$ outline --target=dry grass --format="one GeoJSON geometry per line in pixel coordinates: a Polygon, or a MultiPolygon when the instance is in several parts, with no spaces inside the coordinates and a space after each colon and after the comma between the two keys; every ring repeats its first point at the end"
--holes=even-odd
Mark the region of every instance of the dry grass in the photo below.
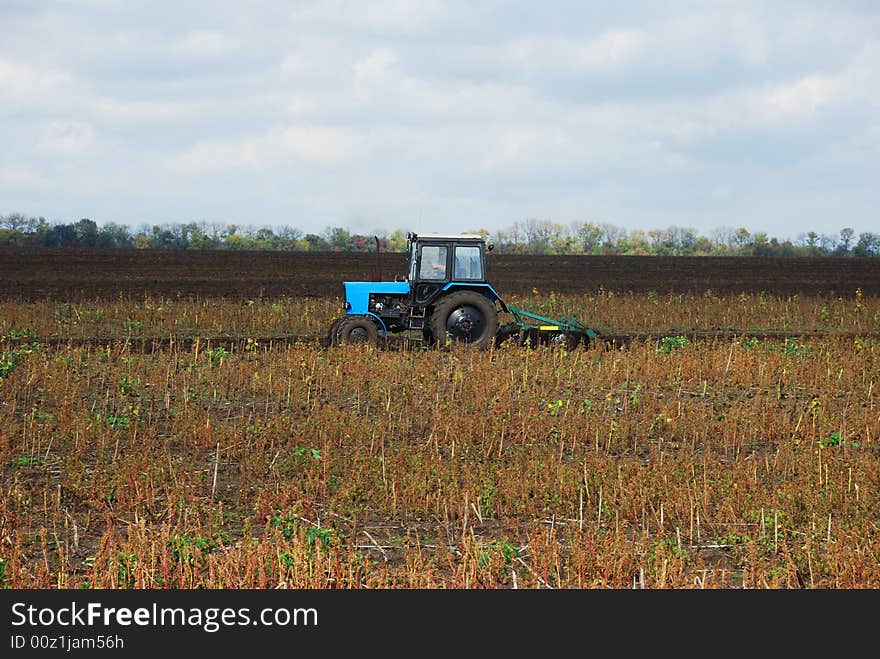
{"type": "MultiPolygon", "coordinates": [[[[5,374],[0,376],[0,579],[6,587],[219,588],[501,587],[536,588],[875,588],[880,587],[879,408],[877,401],[880,345],[874,340],[830,338],[779,343],[742,340],[679,344],[637,343],[622,351],[498,348],[488,351],[385,351],[355,346],[328,350],[302,345],[266,350],[259,344],[225,354],[200,348],[133,355],[122,340],[106,347],[72,346],[5,353],[5,374]]],[[[660,298],[611,295],[600,304],[595,298],[553,299],[555,315],[593,309],[611,327],[738,325],[877,329],[878,300],[765,298],[762,317],[759,298],[660,298]]],[[[311,332],[335,314],[334,301],[286,300],[240,305],[220,300],[101,303],[102,321],[70,330],[125,338],[119,320],[140,322],[147,336],[186,328],[248,335],[283,329],[295,321],[311,332]]],[[[4,333],[31,328],[37,339],[59,333],[48,304],[4,304],[4,333]]],[[[80,321],[100,307],[77,307],[80,321]]],[[[535,296],[532,309],[551,299],[535,296]]]]}
{"type": "MultiPolygon", "coordinates": [[[[67,303],[53,301],[27,302],[5,301],[0,309],[0,336],[14,336],[29,332],[41,338],[103,339],[129,336],[144,337],[276,337],[294,335],[318,336],[326,333],[331,321],[342,313],[342,300],[327,298],[257,298],[243,301],[209,298],[120,297],[116,300],[97,299],[90,302],[67,303]]],[[[553,317],[573,315],[602,333],[618,333],[646,331],[732,330],[751,331],[761,330],[821,332],[880,333],[880,298],[863,296],[857,289],[848,297],[810,296],[777,296],[760,293],[744,293],[739,295],[634,293],[609,291],[572,296],[535,292],[529,297],[510,296],[507,300],[510,304],[553,317]]]]}

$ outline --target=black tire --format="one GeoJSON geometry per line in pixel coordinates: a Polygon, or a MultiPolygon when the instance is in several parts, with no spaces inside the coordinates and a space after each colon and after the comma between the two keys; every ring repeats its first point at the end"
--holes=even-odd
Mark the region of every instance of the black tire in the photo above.
{"type": "Polygon", "coordinates": [[[436,304],[429,323],[430,332],[436,341],[445,346],[447,336],[453,343],[463,343],[476,348],[483,349],[487,348],[493,343],[499,327],[498,313],[493,303],[480,293],[466,290],[452,293],[443,298],[436,304]]]}
{"type": "Polygon", "coordinates": [[[340,326],[346,319],[346,317],[339,317],[333,321],[330,327],[327,340],[330,346],[334,346],[339,345],[338,331],[340,326]]]}
{"type": "Polygon", "coordinates": [[[337,345],[360,344],[379,345],[379,333],[376,324],[371,320],[362,316],[352,316],[342,320],[336,332],[337,341],[337,345]]]}

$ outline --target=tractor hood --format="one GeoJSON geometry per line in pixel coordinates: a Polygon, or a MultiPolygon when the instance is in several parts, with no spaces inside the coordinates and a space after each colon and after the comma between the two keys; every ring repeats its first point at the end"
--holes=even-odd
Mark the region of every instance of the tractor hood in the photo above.
{"type": "Polygon", "coordinates": [[[351,314],[366,314],[368,310],[369,296],[373,294],[386,294],[405,295],[410,292],[410,286],[408,282],[343,282],[347,306],[347,312],[351,314]]]}

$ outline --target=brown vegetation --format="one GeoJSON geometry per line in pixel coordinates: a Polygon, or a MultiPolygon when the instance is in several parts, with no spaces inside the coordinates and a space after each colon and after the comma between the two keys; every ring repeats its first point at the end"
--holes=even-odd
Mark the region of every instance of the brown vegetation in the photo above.
{"type": "Polygon", "coordinates": [[[880,347],[875,341],[825,339],[799,342],[652,342],[618,350],[393,351],[297,346],[266,350],[257,344],[233,352],[195,347],[132,355],[123,339],[108,347],[18,348],[15,363],[0,381],[0,453],[4,486],[0,500],[3,582],[12,587],[432,587],[879,587],[878,477],[876,380],[880,347]]]}
{"type": "Polygon", "coordinates": [[[547,289],[514,301],[542,313],[574,314],[602,330],[668,330],[668,335],[611,350],[599,342],[587,350],[505,347],[485,351],[347,346],[326,350],[315,344],[271,343],[263,337],[321,332],[338,312],[339,299],[255,296],[251,299],[114,295],[107,299],[5,301],[0,312],[0,585],[17,588],[362,588],[740,588],[880,588],[880,460],[880,407],[878,403],[880,300],[854,288],[835,295],[793,295],[598,291],[566,296],[547,289]],[[682,331],[722,328],[742,333],[733,340],[687,341],[682,331]],[[750,328],[802,331],[806,336],[781,340],[747,338],[750,328]],[[134,351],[132,340],[147,336],[173,339],[155,352],[134,351]],[[225,348],[204,338],[237,337],[225,348]]]}

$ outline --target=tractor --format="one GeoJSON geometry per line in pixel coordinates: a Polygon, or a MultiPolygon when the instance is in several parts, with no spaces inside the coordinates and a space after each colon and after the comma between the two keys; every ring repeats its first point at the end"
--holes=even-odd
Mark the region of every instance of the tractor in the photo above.
{"type": "MultiPolygon", "coordinates": [[[[406,275],[396,277],[394,281],[343,281],[345,296],[345,314],[332,323],[329,333],[330,345],[363,343],[381,345],[393,334],[410,331],[420,332],[427,345],[442,346],[458,343],[481,349],[511,341],[532,346],[543,343],[560,344],[570,349],[587,345],[598,334],[574,318],[552,319],[508,305],[486,278],[486,256],[494,247],[480,235],[470,234],[446,235],[416,233],[407,234],[408,270],[406,275]],[[509,313],[514,319],[502,325],[499,313],[509,313]]],[[[377,261],[379,243],[377,238],[377,261]]]]}

